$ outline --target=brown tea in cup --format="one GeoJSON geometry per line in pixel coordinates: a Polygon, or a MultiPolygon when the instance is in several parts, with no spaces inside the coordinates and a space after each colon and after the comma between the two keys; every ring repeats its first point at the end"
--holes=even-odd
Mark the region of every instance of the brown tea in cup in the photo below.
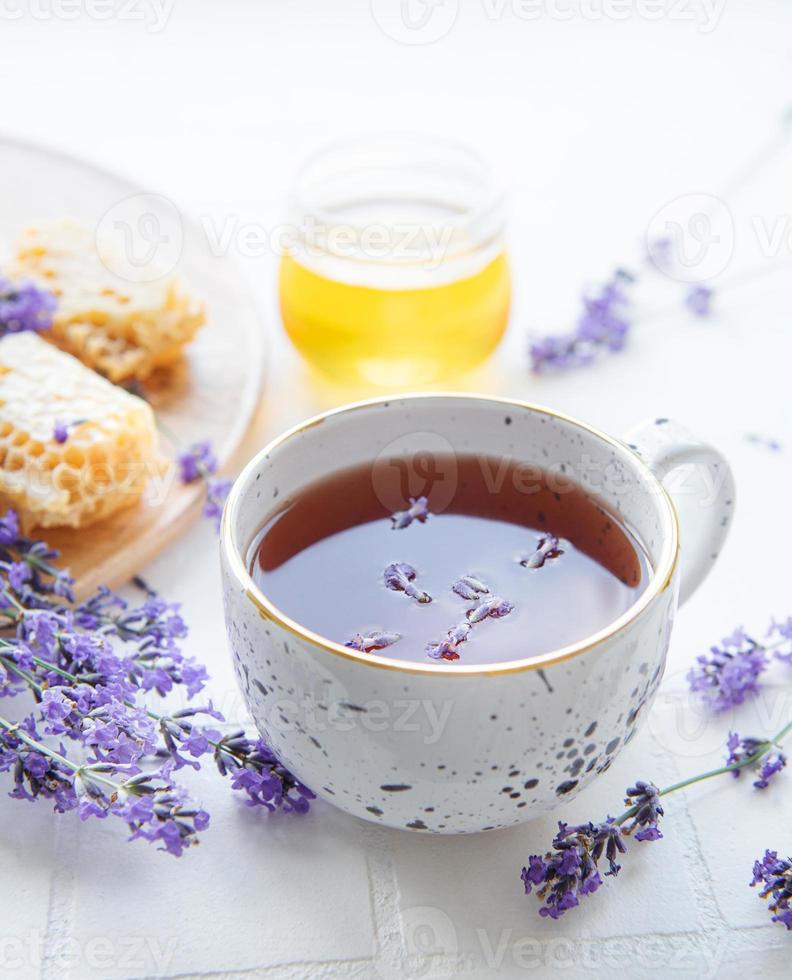
{"type": "Polygon", "coordinates": [[[434,458],[416,488],[414,467],[408,480],[398,460],[379,460],[343,469],[307,485],[267,517],[250,550],[249,565],[252,577],[271,602],[294,621],[328,639],[360,651],[415,662],[486,664],[525,659],[576,644],[611,624],[637,600],[649,581],[652,567],[638,538],[593,494],[563,475],[505,458],[460,455],[434,458]]]}

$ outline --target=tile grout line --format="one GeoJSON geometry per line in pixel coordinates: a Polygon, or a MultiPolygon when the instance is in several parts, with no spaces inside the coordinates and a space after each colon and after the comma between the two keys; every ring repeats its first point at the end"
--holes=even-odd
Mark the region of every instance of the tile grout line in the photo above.
{"type": "Polygon", "coordinates": [[[79,825],[72,826],[68,815],[64,814],[55,818],[55,829],[53,850],[54,866],[50,880],[50,890],[45,930],[41,946],[39,972],[40,980],[62,980],[68,971],[64,968],[63,961],[73,934],[75,900],[75,869],[78,850],[79,825]]]}
{"type": "MultiPolygon", "coordinates": [[[[272,976],[274,980],[324,980],[328,977],[359,977],[359,971],[371,966],[376,972],[361,975],[367,979],[371,976],[383,976],[370,959],[351,960],[297,961],[269,965],[265,964],[233,971],[179,972],[165,975],[161,980],[244,980],[272,976]]],[[[602,954],[604,963],[615,942],[630,950],[637,956],[650,940],[659,940],[667,952],[680,955],[699,952],[701,948],[701,932],[695,928],[684,932],[635,934],[615,934],[606,936],[577,938],[561,937],[564,948],[578,955],[584,952],[595,955],[602,954]]],[[[428,975],[435,978],[465,975],[473,970],[479,970],[486,964],[473,962],[466,955],[431,954],[423,957],[408,957],[405,963],[414,965],[416,975],[426,975],[427,970],[434,971],[428,975]]],[[[768,924],[740,928],[739,936],[751,941],[727,950],[727,955],[740,950],[757,951],[767,948],[767,938],[774,935],[779,938],[776,948],[784,948],[783,935],[768,924]]],[[[400,980],[410,975],[401,968],[400,980]]],[[[558,941],[548,936],[547,943],[558,941]]],[[[597,965],[589,961],[589,969],[597,965]]]]}
{"type": "MultiPolygon", "coordinates": [[[[338,980],[371,980],[378,975],[371,959],[354,959],[352,960],[298,961],[269,965],[262,965],[236,970],[201,972],[180,972],[161,975],[160,980],[260,980],[260,978],[272,978],[272,980],[338,980]]],[[[129,977],[129,980],[151,980],[150,976],[129,977]]]]}
{"type": "MultiPolygon", "coordinates": [[[[705,946],[718,958],[722,958],[730,932],[728,924],[718,903],[712,874],[701,848],[700,838],[690,811],[687,794],[683,792],[678,796],[673,797],[674,811],[672,817],[677,823],[676,839],[685,860],[685,873],[702,922],[705,946]]],[[[652,734],[651,741],[655,749],[652,754],[659,768],[677,782],[682,776],[675,757],[663,749],[656,737],[652,734]]]]}
{"type": "Polygon", "coordinates": [[[366,849],[366,864],[374,929],[374,967],[376,975],[388,980],[397,980],[404,977],[404,967],[407,957],[407,949],[399,903],[399,887],[394,865],[390,830],[368,824],[362,828],[362,836],[366,849]]]}

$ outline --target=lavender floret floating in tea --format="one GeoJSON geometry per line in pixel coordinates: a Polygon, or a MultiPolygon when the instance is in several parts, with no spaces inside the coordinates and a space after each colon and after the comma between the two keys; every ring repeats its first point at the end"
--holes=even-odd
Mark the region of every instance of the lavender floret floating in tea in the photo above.
{"type": "Polygon", "coordinates": [[[476,624],[487,618],[502,618],[514,610],[514,604],[510,601],[497,596],[494,596],[485,600],[474,608],[468,611],[467,616],[469,624],[476,624]]]}
{"type": "Polygon", "coordinates": [[[373,631],[365,635],[357,632],[350,640],[346,641],[345,646],[363,652],[384,649],[398,642],[401,638],[401,634],[395,632],[379,631],[373,631]]]}
{"type": "Polygon", "coordinates": [[[179,644],[188,631],[176,605],[167,602],[137,579],[146,599],[136,607],[104,587],[84,602],[75,602],[72,578],[55,564],[59,554],[42,542],[20,537],[17,514],[9,510],[0,520],[0,613],[6,633],[0,640],[0,696],[13,697],[29,692],[37,708],[17,723],[0,716],[0,771],[13,774],[12,797],[28,800],[51,799],[57,812],[77,810],[81,818],[115,816],[127,824],[132,839],[144,838],[178,857],[209,824],[209,817],[172,778],[182,767],[200,768],[199,757],[213,752],[220,773],[231,775],[232,787],[246,793],[248,804],[303,814],[314,795],[283,768],[262,741],[248,741],[241,732],[223,738],[217,728],[196,723],[198,717],[224,720],[210,703],[169,713],[141,704],[141,695],[148,691],[161,697],[178,688],[190,699],[200,692],[208,677],[205,667],[182,653],[179,644]]]}
{"type": "Polygon", "coordinates": [[[443,640],[438,643],[431,643],[426,646],[426,654],[433,659],[442,659],[450,661],[458,660],[460,656],[458,649],[459,645],[466,641],[473,626],[467,622],[461,622],[449,630],[443,640]]]}
{"type": "Polygon", "coordinates": [[[417,573],[414,567],[406,563],[392,563],[385,568],[384,575],[385,584],[388,589],[405,593],[408,597],[413,598],[420,604],[430,603],[433,599],[428,593],[417,588],[414,583],[417,573]]]}
{"type": "Polygon", "coordinates": [[[468,639],[474,625],[488,618],[502,618],[513,610],[514,605],[507,600],[491,595],[489,587],[481,581],[470,576],[465,576],[454,582],[452,590],[463,598],[479,601],[484,594],[490,596],[466,612],[466,620],[449,629],[445,637],[438,643],[429,643],[426,648],[427,655],[432,658],[453,661],[460,659],[458,647],[468,639]]]}
{"type": "Polygon", "coordinates": [[[465,600],[478,600],[479,596],[484,594],[488,594],[490,590],[488,586],[473,576],[466,575],[455,581],[452,586],[452,591],[465,600]]]}
{"type": "Polygon", "coordinates": [[[408,527],[416,520],[421,523],[425,522],[430,514],[427,497],[423,496],[416,498],[410,497],[409,502],[410,506],[405,510],[396,512],[391,515],[392,529],[402,529],[408,527]]]}
{"type": "Polygon", "coordinates": [[[537,569],[543,567],[548,560],[552,560],[561,556],[564,552],[559,545],[559,539],[550,533],[539,538],[536,550],[530,555],[522,557],[519,562],[522,566],[531,569],[537,569]]]}

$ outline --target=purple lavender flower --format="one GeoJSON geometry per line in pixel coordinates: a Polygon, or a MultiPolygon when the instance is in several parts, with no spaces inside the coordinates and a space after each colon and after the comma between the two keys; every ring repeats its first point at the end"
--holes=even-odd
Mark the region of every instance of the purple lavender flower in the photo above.
{"type": "Polygon", "coordinates": [[[522,566],[531,569],[537,569],[543,567],[548,560],[552,560],[561,556],[564,552],[559,545],[559,539],[550,533],[539,537],[536,550],[531,554],[523,557],[518,561],[522,566]]]}
{"type": "Polygon", "coordinates": [[[687,677],[691,691],[700,692],[713,710],[719,712],[738,705],[758,692],[760,675],[767,667],[767,655],[764,647],[738,629],[732,636],[723,639],[720,646],[711,647],[710,655],[697,656],[697,666],[689,671],[687,677]]]}
{"type": "Polygon", "coordinates": [[[488,586],[473,576],[465,575],[453,583],[451,590],[465,600],[473,600],[478,601],[480,595],[489,594],[490,590],[488,586]]]}
{"type": "Polygon", "coordinates": [[[17,515],[14,511],[9,509],[4,516],[0,518],[0,546],[12,544],[19,538],[19,524],[17,515]]]}
{"type": "Polygon", "coordinates": [[[133,838],[158,842],[163,850],[179,855],[210,820],[170,778],[173,772],[185,766],[200,767],[196,760],[212,751],[243,782],[242,770],[276,769],[273,793],[258,792],[269,808],[304,813],[312,794],[269,754],[264,744],[225,739],[217,729],[196,722],[197,715],[223,720],[211,705],[186,708],[166,716],[137,704],[141,690],[164,694],[179,686],[192,698],[208,680],[205,667],[181,652],[180,642],[188,632],[177,605],[166,602],[140,580],[135,580],[144,593],[143,603],[133,606],[104,587],[79,605],[73,598],[70,578],[54,564],[59,555],[43,543],[20,537],[17,515],[11,510],[0,521],[0,589],[8,604],[3,611],[8,629],[0,641],[0,697],[19,693],[26,685],[37,699],[39,723],[32,715],[17,726],[0,717],[0,771],[14,774],[12,796],[21,799],[51,798],[58,813],[76,808],[81,818],[117,816],[126,822],[133,838]],[[145,759],[167,758],[159,772],[141,772],[145,759]],[[78,747],[79,759],[72,759],[64,742],[78,747]],[[51,738],[62,740],[55,750],[46,742],[51,738]]]}
{"type": "Polygon", "coordinates": [[[397,642],[401,639],[401,634],[393,632],[381,631],[373,631],[365,635],[357,633],[344,645],[350,648],[365,652],[387,648],[397,642]]]}
{"type": "Polygon", "coordinates": [[[780,452],[782,449],[782,444],[775,438],[755,433],[750,433],[745,436],[747,441],[755,445],[761,446],[773,452],[780,452]]]}
{"type": "Polygon", "coordinates": [[[215,521],[218,530],[224,504],[232,485],[231,480],[214,476],[218,467],[218,463],[209,441],[201,441],[193,444],[176,458],[183,484],[189,484],[201,479],[205,480],[207,493],[202,516],[215,521]]]}
{"type": "Polygon", "coordinates": [[[786,756],[779,751],[768,754],[762,761],[759,771],[758,778],[753,784],[756,789],[763,789],[767,788],[771,779],[786,766],[787,760],[786,756]]]}
{"type": "Polygon", "coordinates": [[[644,781],[637,781],[635,785],[627,789],[625,801],[631,808],[635,806],[635,811],[632,815],[632,822],[624,830],[625,834],[634,833],[636,841],[654,841],[662,838],[662,834],[657,825],[660,817],[665,814],[660,802],[659,788],[652,783],[644,781]]]}
{"type": "Polygon", "coordinates": [[[13,772],[14,788],[10,795],[15,798],[30,800],[45,798],[53,800],[56,812],[63,813],[76,808],[81,818],[117,816],[127,824],[133,839],[141,838],[162,844],[162,849],[178,856],[191,844],[197,842],[196,834],[208,825],[209,815],[191,803],[183,790],[173,786],[165,773],[143,773],[126,765],[103,760],[91,763],[76,763],[69,759],[63,744],[54,752],[43,743],[32,716],[16,726],[0,718],[0,772],[13,772]]]}
{"type": "Polygon", "coordinates": [[[646,244],[646,254],[647,260],[651,263],[661,272],[668,272],[673,269],[676,263],[676,259],[674,243],[670,236],[658,236],[658,237],[648,240],[646,244]]]}
{"type": "MultiPolygon", "coordinates": [[[[742,738],[734,731],[729,733],[727,743],[728,755],[726,761],[728,766],[744,763],[749,759],[768,747],[768,741],[751,737],[742,738]]],[[[758,777],[753,784],[756,789],[766,789],[771,779],[786,766],[787,758],[781,751],[777,750],[767,753],[757,761],[758,777]]],[[[738,778],[742,771],[740,767],[732,770],[733,777],[738,778]]]]}
{"type": "Polygon", "coordinates": [[[571,828],[559,821],[558,832],[552,843],[553,850],[543,856],[531,855],[527,866],[522,869],[521,877],[526,895],[534,891],[544,903],[538,911],[541,916],[557,920],[569,910],[578,906],[580,898],[595,893],[603,883],[598,868],[598,863],[604,854],[610,867],[606,874],[616,876],[621,868],[616,859],[619,853],[625,853],[626,847],[621,830],[612,820],[599,824],[590,823],[571,828]]]}
{"type": "Polygon", "coordinates": [[[385,568],[384,575],[384,582],[388,589],[405,593],[408,597],[413,598],[420,604],[426,604],[431,602],[432,598],[428,593],[417,588],[414,583],[417,573],[414,567],[406,563],[392,563],[385,568]]]}
{"type": "Polygon", "coordinates": [[[231,775],[232,787],[247,794],[246,806],[262,806],[271,812],[281,808],[286,813],[304,814],[308,812],[311,800],[315,799],[314,793],[295,778],[279,761],[263,740],[248,740],[243,732],[239,731],[227,736],[220,741],[215,752],[215,760],[221,775],[231,775]]]}
{"type": "Polygon", "coordinates": [[[526,895],[536,888],[536,894],[545,904],[538,910],[541,916],[556,919],[579,904],[579,899],[596,891],[603,883],[599,873],[599,862],[604,856],[609,864],[605,876],[617,876],[621,868],[618,862],[618,856],[627,852],[626,839],[632,832],[638,841],[653,841],[663,837],[656,824],[664,812],[659,803],[659,790],[651,782],[639,781],[626,791],[626,801],[631,807],[618,821],[611,817],[598,824],[591,823],[570,827],[560,821],[558,833],[553,841],[553,850],[542,856],[533,854],[521,875],[526,895]],[[632,822],[622,829],[621,823],[631,818],[632,822]]]}
{"type": "Polygon", "coordinates": [[[405,510],[396,512],[391,515],[392,529],[402,529],[408,527],[416,520],[421,523],[425,522],[430,514],[428,507],[428,497],[422,496],[417,498],[409,497],[409,507],[405,510]]]}
{"type": "Polygon", "coordinates": [[[56,443],[63,444],[68,440],[69,431],[68,433],[68,425],[65,423],[60,421],[56,421],[53,431],[53,438],[56,443]]]}
{"type": "Polygon", "coordinates": [[[685,298],[685,303],[688,309],[695,315],[703,318],[708,316],[711,312],[711,306],[713,295],[712,289],[702,285],[697,285],[689,290],[685,298]]]}
{"type": "Polygon", "coordinates": [[[218,529],[219,527],[225,502],[232,486],[232,480],[224,478],[214,477],[207,480],[207,495],[203,510],[203,516],[210,520],[214,520],[218,529]]]}
{"type": "Polygon", "coordinates": [[[532,341],[530,348],[532,368],[537,374],[552,370],[560,370],[588,364],[603,352],[615,352],[624,348],[630,324],[624,312],[630,303],[625,288],[634,281],[633,276],[623,270],[619,270],[596,292],[583,298],[584,308],[572,333],[542,338],[532,341]]]}
{"type": "Polygon", "coordinates": [[[773,913],[771,921],[783,923],[788,930],[792,930],[792,862],[792,858],[779,859],[776,851],[766,850],[764,858],[754,863],[752,880],[750,886],[762,885],[759,895],[764,899],[769,899],[768,910],[773,913]]]}
{"type": "Polygon", "coordinates": [[[181,482],[187,484],[203,479],[216,472],[218,464],[212,450],[211,443],[207,441],[193,443],[186,451],[178,455],[177,462],[180,472],[181,482]]]}
{"type": "Polygon", "coordinates": [[[145,785],[146,791],[138,795],[128,795],[110,805],[110,812],[126,822],[130,831],[130,840],[143,839],[149,842],[162,844],[159,849],[178,857],[192,844],[197,843],[196,834],[208,827],[210,819],[208,813],[196,806],[182,789],[174,787],[166,780],[159,786],[152,786],[152,777],[147,777],[148,781],[135,784],[137,788],[145,785]]]}
{"type": "Polygon", "coordinates": [[[510,601],[497,596],[494,596],[485,600],[476,607],[468,611],[467,616],[468,622],[472,625],[480,622],[486,618],[501,618],[507,615],[514,609],[514,605],[510,601]]]}
{"type": "Polygon", "coordinates": [[[773,619],[769,628],[767,636],[774,639],[776,647],[773,657],[792,665],[792,617],[788,617],[785,621],[779,622],[773,619]]]}
{"type": "Polygon", "coordinates": [[[32,282],[27,280],[16,282],[0,277],[0,335],[25,331],[42,331],[51,328],[57,303],[56,297],[49,291],[41,289],[32,282]]]}

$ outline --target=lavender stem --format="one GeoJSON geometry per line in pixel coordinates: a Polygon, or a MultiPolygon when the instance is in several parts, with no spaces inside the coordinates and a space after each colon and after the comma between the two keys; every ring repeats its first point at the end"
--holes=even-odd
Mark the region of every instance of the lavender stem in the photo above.
{"type": "MultiPolygon", "coordinates": [[[[792,720],[772,738],[760,743],[760,748],[752,755],[735,763],[723,766],[695,776],[684,779],[661,790],[658,795],[661,797],[708,779],[744,768],[757,762],[763,757],[775,746],[777,747],[792,730],[792,720]]],[[[615,823],[619,825],[636,813],[638,806],[629,809],[616,819],[615,823]]]]}

